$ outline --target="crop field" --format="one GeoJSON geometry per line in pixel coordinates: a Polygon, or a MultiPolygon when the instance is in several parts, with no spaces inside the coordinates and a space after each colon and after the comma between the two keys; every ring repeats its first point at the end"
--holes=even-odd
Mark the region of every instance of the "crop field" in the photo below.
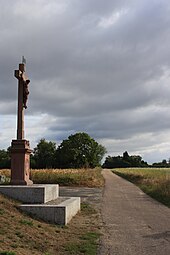
{"type": "Polygon", "coordinates": [[[119,168],[121,169],[116,169],[112,170],[114,173],[124,178],[138,186],[147,194],[154,198],[155,199],[169,207],[170,207],[170,169],[168,168],[119,168]]]}
{"type": "MultiPolygon", "coordinates": [[[[97,168],[93,169],[45,169],[31,170],[31,179],[33,180],[34,184],[57,184],[65,186],[76,186],[97,187],[102,187],[104,183],[104,181],[103,177],[101,173],[101,168],[97,168]]],[[[5,176],[10,178],[11,171],[8,169],[4,169],[0,170],[0,175],[5,175],[5,176]]]]}

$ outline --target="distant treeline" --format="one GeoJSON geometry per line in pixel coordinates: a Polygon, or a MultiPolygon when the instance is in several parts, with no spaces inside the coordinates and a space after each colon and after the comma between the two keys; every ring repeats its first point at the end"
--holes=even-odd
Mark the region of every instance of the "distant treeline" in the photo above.
{"type": "Polygon", "coordinates": [[[112,157],[110,156],[106,157],[105,161],[103,165],[103,168],[120,168],[137,167],[148,167],[148,166],[147,162],[143,161],[141,156],[137,155],[130,156],[126,150],[123,154],[123,156],[116,156],[112,157]]]}
{"type": "Polygon", "coordinates": [[[164,160],[161,161],[163,162],[154,163],[151,165],[149,165],[146,161],[142,160],[142,157],[138,155],[132,155],[130,156],[126,150],[123,154],[123,156],[117,156],[111,157],[113,156],[107,156],[104,163],[102,167],[105,168],[110,168],[108,169],[116,168],[120,168],[137,167],[170,167],[170,161],[167,162],[164,158],[164,160]]]}
{"type": "MultiPolygon", "coordinates": [[[[31,168],[35,169],[56,168],[93,168],[97,166],[101,166],[101,160],[106,152],[105,147],[99,144],[92,138],[88,134],[84,133],[77,133],[70,136],[65,140],[57,147],[55,142],[47,141],[45,139],[41,139],[33,151],[30,158],[30,162],[31,168]]],[[[170,161],[166,161],[165,159],[158,163],[154,163],[151,165],[144,161],[141,156],[137,155],[129,155],[127,151],[125,151],[122,156],[107,156],[103,165],[102,166],[104,168],[117,168],[140,167],[170,167],[170,161]]],[[[10,168],[11,162],[11,146],[6,150],[0,150],[0,169],[10,168]]]]}

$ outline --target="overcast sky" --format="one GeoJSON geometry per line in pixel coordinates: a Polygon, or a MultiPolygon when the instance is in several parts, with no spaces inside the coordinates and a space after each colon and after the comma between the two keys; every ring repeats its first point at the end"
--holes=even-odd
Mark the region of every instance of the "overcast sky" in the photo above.
{"type": "Polygon", "coordinates": [[[33,149],[41,138],[54,141],[59,145],[62,140],[77,132],[86,132],[92,137],[107,148],[108,155],[120,155],[126,150],[131,154],[139,154],[150,163],[170,158],[170,10],[170,0],[53,0],[0,0],[0,149],[7,148],[16,135],[17,87],[17,81],[13,74],[21,60],[23,54],[27,59],[27,74],[31,81],[28,108],[25,112],[25,128],[26,136],[33,149]]]}

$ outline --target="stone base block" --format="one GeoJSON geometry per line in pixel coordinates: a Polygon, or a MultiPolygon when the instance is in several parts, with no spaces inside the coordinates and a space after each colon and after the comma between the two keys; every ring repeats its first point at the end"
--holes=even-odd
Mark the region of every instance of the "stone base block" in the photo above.
{"type": "Polygon", "coordinates": [[[49,184],[44,185],[40,184],[40,185],[35,184],[35,185],[28,186],[12,185],[1,185],[0,188],[0,193],[1,193],[12,198],[20,201],[24,203],[31,204],[42,204],[52,200],[54,200],[58,198],[59,190],[59,185],[55,184],[56,185],[47,185],[49,184]]]}
{"type": "Polygon", "coordinates": [[[32,185],[33,183],[30,179],[30,155],[32,151],[30,148],[29,143],[30,142],[24,139],[19,139],[17,140],[12,140],[11,147],[11,185],[32,185]]]}
{"type": "Polygon", "coordinates": [[[34,204],[26,205],[21,205],[20,208],[23,211],[33,215],[36,216],[36,217],[48,222],[57,224],[61,225],[65,225],[70,221],[73,216],[75,216],[80,209],[80,197],[66,197],[64,201],[56,205],[46,204],[40,204],[32,205],[34,204]]]}

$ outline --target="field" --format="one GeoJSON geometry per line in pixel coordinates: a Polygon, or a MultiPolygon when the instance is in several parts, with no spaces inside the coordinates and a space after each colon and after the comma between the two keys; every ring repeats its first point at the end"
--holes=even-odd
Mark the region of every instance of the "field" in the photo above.
{"type": "Polygon", "coordinates": [[[124,178],[140,187],[145,193],[169,207],[170,207],[170,169],[166,168],[119,168],[121,169],[116,169],[112,170],[114,173],[124,178]]]}
{"type": "MultiPolygon", "coordinates": [[[[34,184],[40,184],[38,183],[45,184],[57,184],[65,186],[76,186],[97,187],[102,187],[104,183],[104,180],[101,174],[101,168],[97,168],[93,169],[45,169],[31,170],[31,179],[33,180],[34,184]]],[[[5,175],[6,177],[10,177],[10,170],[8,169],[2,169],[4,170],[0,170],[0,175],[5,175]]]]}

